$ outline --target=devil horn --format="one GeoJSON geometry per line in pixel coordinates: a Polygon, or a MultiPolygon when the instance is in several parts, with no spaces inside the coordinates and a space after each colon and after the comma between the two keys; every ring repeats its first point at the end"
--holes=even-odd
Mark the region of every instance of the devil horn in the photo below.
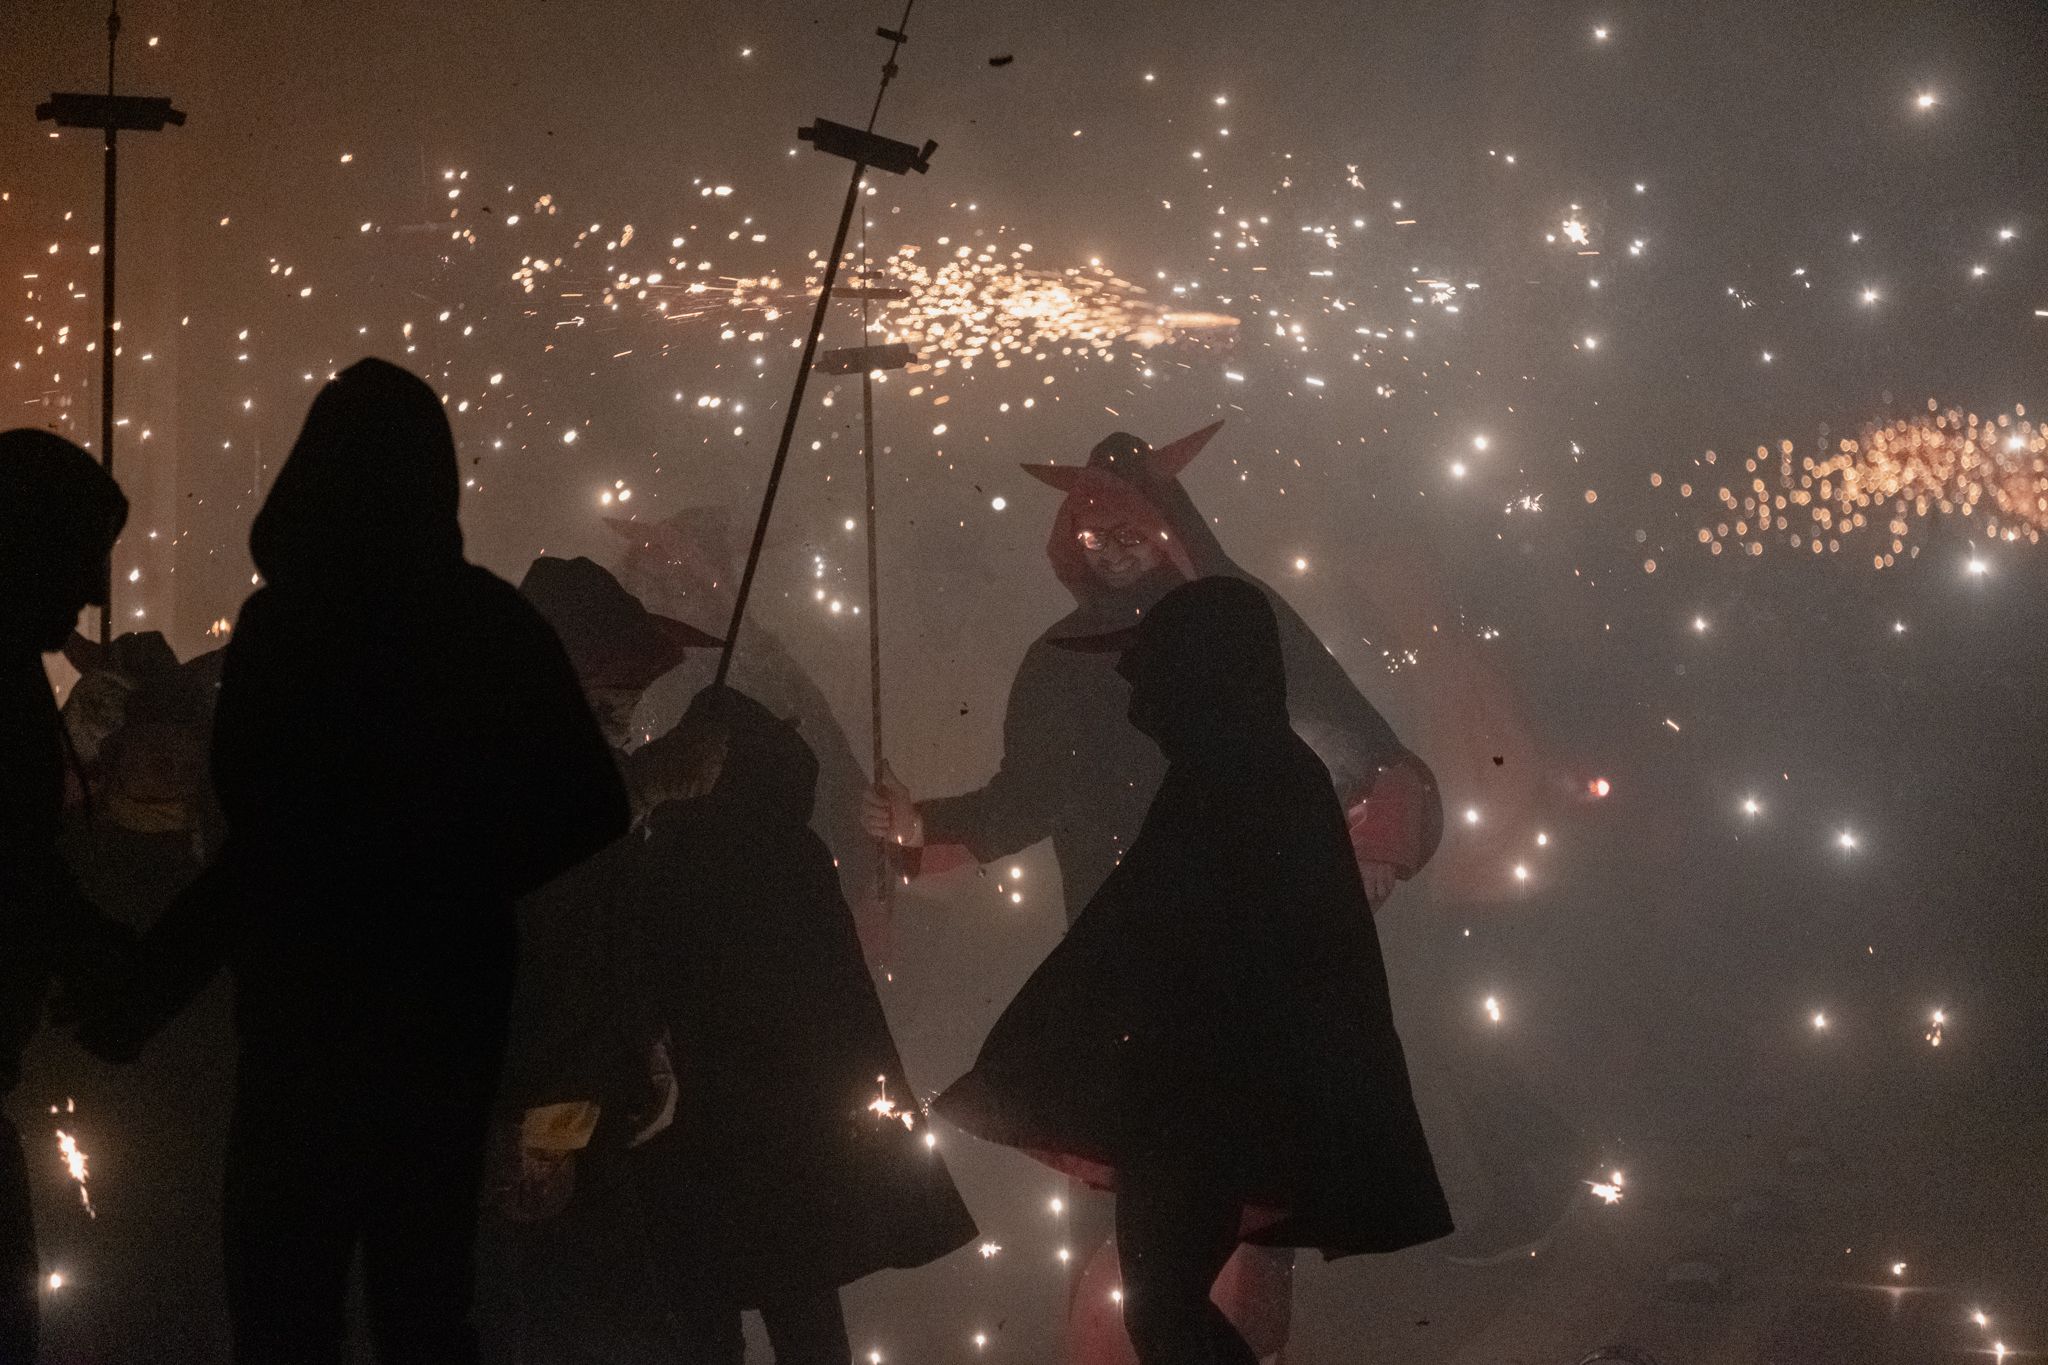
{"type": "Polygon", "coordinates": [[[1148,460],[1148,471],[1155,479],[1166,480],[1176,478],[1225,424],[1220,420],[1171,443],[1153,449],[1148,460]]]}

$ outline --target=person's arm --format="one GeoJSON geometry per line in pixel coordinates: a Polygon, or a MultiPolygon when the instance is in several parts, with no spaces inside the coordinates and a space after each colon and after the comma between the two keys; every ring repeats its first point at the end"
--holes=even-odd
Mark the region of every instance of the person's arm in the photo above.
{"type": "Polygon", "coordinates": [[[976,862],[987,863],[1013,854],[1051,836],[1063,795],[1058,779],[1057,756],[1067,742],[1063,717],[1068,705],[1049,645],[1041,639],[1026,653],[1009,695],[1003,725],[1003,753],[996,774],[979,790],[917,803],[925,847],[953,845],[963,847],[976,862]]]}
{"type": "Polygon", "coordinates": [[[226,964],[241,900],[231,849],[228,855],[205,870],[185,888],[144,935],[134,951],[132,965],[116,987],[86,1015],[77,1032],[77,1042],[95,1055],[109,1062],[133,1062],[151,1039],[172,1019],[182,1012],[226,964]]]}
{"type": "Polygon", "coordinates": [[[588,706],[562,646],[537,613],[509,587],[491,579],[486,629],[473,638],[488,654],[472,672],[483,684],[482,695],[463,700],[459,736],[438,757],[454,770],[420,789],[420,825],[461,855],[447,864],[463,889],[488,899],[511,899],[531,891],[598,852],[629,830],[631,810],[620,769],[588,706]]]}

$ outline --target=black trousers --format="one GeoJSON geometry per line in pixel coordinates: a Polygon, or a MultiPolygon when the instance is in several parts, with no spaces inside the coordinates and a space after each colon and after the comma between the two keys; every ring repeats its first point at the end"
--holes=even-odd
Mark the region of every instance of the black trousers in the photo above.
{"type": "MultiPolygon", "coordinates": [[[[851,1350],[838,1289],[830,1288],[791,1291],[768,1297],[758,1304],[772,1346],[775,1365],[851,1365],[851,1350]]],[[[741,1308],[735,1305],[707,1303],[687,1305],[678,1311],[677,1320],[684,1347],[684,1365],[741,1365],[744,1355],[741,1308]]]]}
{"type": "Polygon", "coordinates": [[[349,1271],[360,1254],[370,1334],[382,1365],[475,1365],[480,1350],[473,1321],[475,1247],[488,1127],[503,1056],[511,974],[510,938],[484,943],[457,967],[388,976],[319,998],[322,1013],[280,1006],[275,988],[242,1013],[244,1042],[227,1153],[223,1226],[228,1303],[237,1365],[337,1365],[344,1359],[349,1271]]]}
{"type": "Polygon", "coordinates": [[[1237,1247],[1242,1207],[1236,1199],[1207,1189],[1202,1182],[1169,1170],[1120,1170],[1115,1215],[1122,1281],[1124,1322],[1140,1365],[1256,1365],[1257,1356],[1210,1297],[1211,1288],[1237,1247]]]}
{"type": "Polygon", "coordinates": [[[39,1330],[39,1299],[41,1280],[27,1170],[17,1133],[5,1115],[0,1113],[0,1365],[33,1365],[37,1354],[39,1330]]]}

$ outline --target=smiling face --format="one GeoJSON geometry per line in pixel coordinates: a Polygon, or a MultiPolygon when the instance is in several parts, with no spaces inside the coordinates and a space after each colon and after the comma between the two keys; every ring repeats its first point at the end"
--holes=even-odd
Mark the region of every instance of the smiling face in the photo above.
{"type": "Polygon", "coordinates": [[[1083,525],[1076,533],[1076,539],[1089,570],[1098,581],[1111,588],[1120,589],[1133,585],[1158,568],[1165,556],[1159,542],[1128,523],[1106,523],[1083,525]]]}

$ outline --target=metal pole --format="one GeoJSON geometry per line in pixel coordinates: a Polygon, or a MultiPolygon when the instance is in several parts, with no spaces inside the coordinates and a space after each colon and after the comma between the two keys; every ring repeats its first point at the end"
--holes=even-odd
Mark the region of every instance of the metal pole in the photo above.
{"type": "MultiPolygon", "coordinates": [[[[884,768],[882,693],[882,657],[879,618],[877,503],[872,396],[872,370],[862,371],[863,428],[863,461],[866,501],[866,540],[872,765],[873,780],[880,783],[884,768]]],[[[891,904],[895,882],[889,844],[877,840],[876,893],[882,907],[891,904]]],[[[866,299],[862,299],[864,345],[866,334],[866,299]]],[[[863,218],[863,237],[867,227],[863,218]]]]}
{"type": "MultiPolygon", "coordinates": [[[[111,478],[114,472],[114,307],[116,264],[117,131],[110,120],[105,132],[102,255],[103,259],[101,365],[102,466],[111,478]]],[[[113,611],[113,570],[111,553],[105,567],[104,600],[100,615],[100,643],[104,646],[110,642],[113,611]]],[[[110,9],[108,20],[108,96],[115,92],[115,44],[121,26],[117,7],[110,9]]]]}
{"type": "Polygon", "coordinates": [[[856,162],[826,265],[825,273],[757,520],[714,679],[714,686],[723,686],[727,680],[739,632],[772,515],[775,500],[801,409],[802,398],[810,375],[849,229],[867,166],[856,162]]]}

